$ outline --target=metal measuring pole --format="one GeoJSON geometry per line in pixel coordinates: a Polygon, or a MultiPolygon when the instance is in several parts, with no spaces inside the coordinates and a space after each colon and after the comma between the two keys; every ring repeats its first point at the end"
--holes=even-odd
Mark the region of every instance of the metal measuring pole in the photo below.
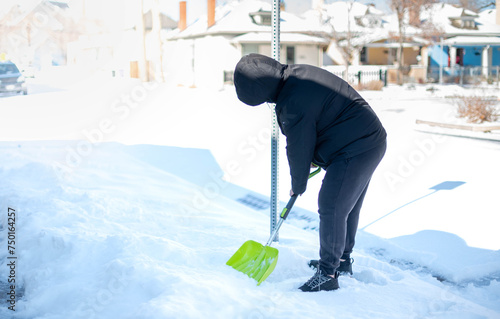
{"type": "MultiPolygon", "coordinates": [[[[278,174],[279,144],[279,127],[277,123],[277,118],[274,106],[272,107],[272,123],[271,146],[271,189],[270,212],[270,231],[272,235],[277,228],[277,217],[279,205],[278,186],[278,174]]],[[[280,0],[273,0],[272,17],[272,58],[278,61],[280,60],[280,0]]],[[[279,241],[279,233],[277,233],[273,241],[279,241]]]]}

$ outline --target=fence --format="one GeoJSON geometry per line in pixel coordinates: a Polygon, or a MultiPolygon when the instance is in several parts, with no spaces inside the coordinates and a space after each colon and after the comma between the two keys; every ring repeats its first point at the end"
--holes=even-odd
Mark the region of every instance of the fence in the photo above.
{"type": "MultiPolygon", "coordinates": [[[[387,67],[381,66],[362,66],[358,67],[350,67],[347,78],[348,82],[353,85],[366,84],[373,81],[380,81],[384,83],[384,86],[387,86],[388,80],[387,67]]],[[[325,66],[324,69],[330,72],[343,79],[346,79],[345,74],[345,66],[325,66]]]]}
{"type": "MultiPolygon", "coordinates": [[[[373,81],[380,81],[384,83],[384,86],[387,86],[388,81],[387,68],[371,68],[366,70],[355,69],[353,72],[349,72],[348,83],[355,85],[362,84],[366,84],[373,81]]],[[[325,69],[343,79],[344,79],[345,71],[336,67],[328,66],[323,68],[325,69]]],[[[223,80],[225,84],[232,84],[234,75],[232,70],[228,71],[226,69],[223,73],[223,80]]]]}
{"type": "Polygon", "coordinates": [[[489,84],[500,84],[500,66],[483,67],[481,66],[455,66],[453,67],[428,67],[428,77],[427,75],[428,82],[443,83],[453,83],[461,85],[477,85],[482,82],[486,82],[489,84]]]}
{"type": "MultiPolygon", "coordinates": [[[[405,83],[437,83],[467,85],[478,85],[483,82],[500,85],[500,66],[485,67],[477,66],[432,67],[419,66],[415,65],[409,66],[404,66],[401,70],[396,67],[390,66],[351,66],[349,69],[347,80],[351,85],[367,84],[373,81],[381,81],[386,87],[389,83],[398,84],[398,73],[400,73],[400,79],[405,83]]],[[[324,66],[323,68],[345,80],[345,66],[324,66]]],[[[232,83],[233,71],[224,71],[224,83],[232,83]]]]}
{"type": "MultiPolygon", "coordinates": [[[[478,85],[482,83],[495,84],[500,85],[500,66],[492,66],[488,67],[476,66],[432,67],[414,65],[410,66],[405,66],[400,69],[394,66],[355,66],[349,68],[348,82],[354,85],[362,84],[366,84],[372,81],[382,81],[386,87],[389,84],[397,84],[399,80],[405,83],[441,83],[448,84],[452,83],[462,85],[478,85]]],[[[341,66],[326,66],[325,69],[344,79],[345,71],[345,67],[341,66]]]]}

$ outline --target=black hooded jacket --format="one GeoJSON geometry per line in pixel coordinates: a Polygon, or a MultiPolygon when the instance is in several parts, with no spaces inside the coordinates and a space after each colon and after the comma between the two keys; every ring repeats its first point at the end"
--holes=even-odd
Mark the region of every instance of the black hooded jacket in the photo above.
{"type": "Polygon", "coordinates": [[[386,140],[386,133],[379,119],[365,100],[346,82],[328,71],[309,65],[284,65],[266,56],[255,54],[249,54],[241,59],[236,66],[234,74],[234,83],[238,98],[246,104],[253,106],[267,102],[276,103],[276,114],[282,132],[286,137],[288,158],[292,180],[292,191],[297,194],[302,194],[306,188],[311,161],[326,169],[335,159],[352,157],[378,146],[386,140]]]}

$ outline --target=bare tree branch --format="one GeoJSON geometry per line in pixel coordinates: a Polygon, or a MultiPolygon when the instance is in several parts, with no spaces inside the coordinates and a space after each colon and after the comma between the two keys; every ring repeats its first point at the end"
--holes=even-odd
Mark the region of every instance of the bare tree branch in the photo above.
{"type": "Polygon", "coordinates": [[[405,21],[405,16],[408,14],[409,19],[408,24],[420,25],[420,21],[419,16],[422,9],[430,7],[434,3],[438,0],[389,0],[389,4],[391,8],[395,13],[397,17],[398,21],[398,39],[399,45],[397,55],[397,62],[399,70],[397,74],[397,80],[398,84],[402,84],[402,73],[404,64],[403,55],[403,44],[406,39],[406,34],[405,34],[407,23],[405,21]]]}
{"type": "Polygon", "coordinates": [[[482,5],[478,8],[478,11],[482,11],[482,10],[492,6],[492,7],[496,7],[496,3],[494,2],[488,2],[490,3],[486,3],[482,5]]]}
{"type": "Polygon", "coordinates": [[[449,3],[451,4],[455,3],[464,8],[475,12],[478,12],[482,10],[491,6],[495,7],[496,5],[495,1],[487,0],[450,0],[449,3]]]}

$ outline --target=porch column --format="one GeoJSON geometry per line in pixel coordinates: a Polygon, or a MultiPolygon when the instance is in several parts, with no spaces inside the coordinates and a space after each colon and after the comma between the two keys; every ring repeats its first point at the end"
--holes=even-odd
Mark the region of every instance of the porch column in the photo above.
{"type": "Polygon", "coordinates": [[[483,47],[481,61],[482,59],[481,67],[482,65],[482,75],[487,76],[488,76],[488,72],[491,66],[491,60],[490,55],[491,49],[489,45],[485,45],[487,46],[483,47]]]}
{"type": "Polygon", "coordinates": [[[360,64],[360,51],[358,50],[354,50],[352,57],[351,65],[355,66],[359,66],[360,64]]]}
{"type": "Polygon", "coordinates": [[[452,68],[453,69],[456,65],[456,60],[457,48],[452,46],[450,46],[449,55],[450,53],[450,68],[452,68]]]}
{"type": "Polygon", "coordinates": [[[423,47],[421,51],[421,60],[419,64],[427,67],[428,65],[429,55],[429,51],[428,47],[423,47]]]}

